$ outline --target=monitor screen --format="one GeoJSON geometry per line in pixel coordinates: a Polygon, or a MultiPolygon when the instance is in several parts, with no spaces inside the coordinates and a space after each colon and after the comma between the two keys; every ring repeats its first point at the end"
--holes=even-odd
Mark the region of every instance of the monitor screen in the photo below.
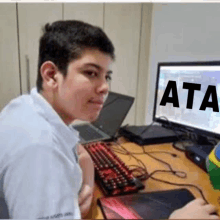
{"type": "Polygon", "coordinates": [[[215,137],[220,137],[220,115],[219,111],[220,95],[220,62],[214,61],[210,62],[200,62],[158,63],[158,70],[156,87],[153,120],[163,123],[167,123],[166,117],[171,123],[181,126],[192,129],[195,131],[204,132],[215,137]]]}

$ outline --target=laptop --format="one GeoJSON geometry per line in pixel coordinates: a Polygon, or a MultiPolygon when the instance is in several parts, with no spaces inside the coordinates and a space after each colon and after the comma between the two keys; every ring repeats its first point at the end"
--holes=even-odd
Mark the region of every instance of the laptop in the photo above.
{"type": "Polygon", "coordinates": [[[108,141],[112,140],[122,124],[132,105],[134,101],[134,97],[128,96],[113,92],[109,92],[109,94],[106,100],[97,120],[91,123],[86,123],[74,125],[72,125],[75,130],[79,131],[80,137],[80,143],[83,144],[100,141],[108,141]]]}

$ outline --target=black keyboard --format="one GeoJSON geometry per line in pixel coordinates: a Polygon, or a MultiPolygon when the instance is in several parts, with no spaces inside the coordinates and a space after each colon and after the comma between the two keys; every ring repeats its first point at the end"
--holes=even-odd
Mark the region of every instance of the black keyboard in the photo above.
{"type": "Polygon", "coordinates": [[[85,148],[91,156],[94,163],[96,181],[105,195],[107,196],[127,194],[132,193],[137,193],[140,189],[144,189],[144,186],[141,181],[134,177],[131,170],[125,164],[111,149],[110,144],[111,143],[99,142],[94,143],[84,144],[85,148]]]}
{"type": "Polygon", "coordinates": [[[88,140],[93,140],[98,139],[104,137],[94,129],[88,125],[83,125],[75,128],[78,132],[79,130],[80,135],[83,139],[87,141],[88,140]]]}

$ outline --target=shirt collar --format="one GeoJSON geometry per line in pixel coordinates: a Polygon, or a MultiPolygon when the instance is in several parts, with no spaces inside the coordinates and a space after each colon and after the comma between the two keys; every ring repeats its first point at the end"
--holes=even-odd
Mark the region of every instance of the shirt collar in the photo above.
{"type": "Polygon", "coordinates": [[[30,94],[33,101],[35,111],[49,122],[50,125],[54,127],[65,140],[75,145],[76,145],[77,142],[79,142],[79,132],[77,131],[71,126],[66,125],[55,110],[53,108],[47,100],[39,93],[38,93],[36,88],[33,88],[30,94]]]}

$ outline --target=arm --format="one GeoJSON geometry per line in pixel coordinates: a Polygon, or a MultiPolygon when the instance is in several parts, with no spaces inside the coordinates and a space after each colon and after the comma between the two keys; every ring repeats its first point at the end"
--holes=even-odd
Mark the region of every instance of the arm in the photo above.
{"type": "Polygon", "coordinates": [[[83,182],[80,194],[79,195],[79,204],[82,216],[83,217],[84,217],[88,214],[92,201],[93,197],[94,185],[94,165],[92,160],[90,156],[87,151],[86,151],[82,145],[78,145],[78,151],[79,163],[83,173],[83,182]]]}
{"type": "Polygon", "coordinates": [[[200,199],[196,199],[190,202],[182,208],[174,211],[170,216],[169,219],[219,219],[219,217],[215,214],[217,210],[216,207],[210,204],[206,204],[204,200],[200,199]]]}
{"type": "Polygon", "coordinates": [[[10,159],[8,167],[4,177],[4,193],[9,212],[10,218],[17,219],[55,218],[64,219],[80,219],[80,212],[77,200],[78,196],[78,191],[80,187],[80,183],[77,178],[81,176],[81,173],[78,166],[74,166],[67,160],[65,155],[55,147],[47,147],[37,144],[23,149],[19,151],[10,159]]]}

